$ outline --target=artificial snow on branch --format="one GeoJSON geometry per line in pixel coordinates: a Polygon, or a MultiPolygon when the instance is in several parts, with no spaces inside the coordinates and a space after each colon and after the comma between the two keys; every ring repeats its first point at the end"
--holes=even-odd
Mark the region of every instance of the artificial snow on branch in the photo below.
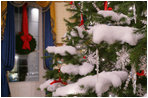
{"type": "Polygon", "coordinates": [[[116,42],[117,41],[121,41],[122,45],[125,42],[131,45],[136,45],[139,39],[143,38],[145,36],[142,34],[137,34],[139,33],[135,34],[134,32],[138,29],[131,27],[115,26],[110,26],[102,24],[98,24],[92,27],[88,27],[91,29],[87,31],[91,34],[93,34],[93,42],[97,44],[99,44],[103,41],[107,42],[108,44],[112,44],[116,42]]]}
{"type": "Polygon", "coordinates": [[[73,64],[66,65],[61,67],[61,72],[64,73],[75,75],[79,74],[82,75],[86,75],[91,72],[94,68],[94,66],[86,62],[83,63],[83,64],[79,66],[80,65],[71,65],[73,64]]]}
{"type": "Polygon", "coordinates": [[[114,86],[112,87],[117,87],[121,86],[123,80],[124,82],[127,79],[128,73],[124,71],[113,71],[111,72],[101,72],[98,77],[98,82],[97,79],[97,75],[91,76],[93,75],[87,76],[85,77],[80,79],[75,83],[73,83],[63,87],[57,88],[55,92],[53,92],[53,96],[66,96],[70,94],[77,94],[82,93],[80,94],[86,93],[89,88],[93,88],[91,89],[95,90],[96,94],[99,96],[103,95],[101,94],[109,90],[109,87],[114,86]],[[84,88],[81,88],[81,86],[84,86],[84,88]]]}
{"type": "Polygon", "coordinates": [[[70,53],[72,55],[76,54],[77,52],[75,48],[76,47],[68,46],[61,46],[57,47],[53,46],[49,46],[45,49],[49,52],[47,53],[52,53],[59,54],[63,56],[66,55],[66,52],[70,53]]]}
{"type": "Polygon", "coordinates": [[[53,80],[54,79],[50,79],[48,80],[42,84],[40,86],[41,91],[42,91],[47,88],[47,90],[51,92],[54,91],[59,87],[61,87],[61,84],[57,83],[55,83],[51,85],[50,84],[53,80]]]}
{"type": "Polygon", "coordinates": [[[71,36],[76,37],[80,36],[78,37],[83,38],[84,36],[82,32],[84,31],[81,27],[77,26],[73,28],[75,29],[79,32],[77,32],[74,30],[73,30],[70,32],[71,36]]]}
{"type": "Polygon", "coordinates": [[[99,12],[98,10],[98,14],[102,15],[103,17],[107,17],[111,16],[111,19],[118,22],[123,18],[125,18],[125,20],[126,18],[125,23],[130,24],[131,23],[131,19],[127,16],[121,13],[122,14],[117,13],[113,11],[100,10],[99,12]]]}

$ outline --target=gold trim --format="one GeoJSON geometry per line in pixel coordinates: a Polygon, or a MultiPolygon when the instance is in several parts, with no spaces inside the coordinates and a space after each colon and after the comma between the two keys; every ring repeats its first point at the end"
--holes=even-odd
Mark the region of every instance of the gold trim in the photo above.
{"type": "Polygon", "coordinates": [[[4,38],[4,30],[6,25],[6,21],[7,9],[7,1],[1,1],[1,40],[5,39],[4,38]]]}
{"type": "Polygon", "coordinates": [[[53,36],[54,44],[56,44],[56,21],[55,8],[55,2],[52,2],[50,6],[50,10],[51,22],[52,32],[53,36]]]}
{"type": "Polygon", "coordinates": [[[63,46],[63,43],[56,43],[55,46],[63,46]]]}

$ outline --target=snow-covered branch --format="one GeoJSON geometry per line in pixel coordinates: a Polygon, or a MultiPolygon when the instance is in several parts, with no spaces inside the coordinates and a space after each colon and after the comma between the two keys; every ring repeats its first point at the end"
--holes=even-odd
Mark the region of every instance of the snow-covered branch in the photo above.
{"type": "Polygon", "coordinates": [[[61,72],[64,73],[76,75],[78,74],[83,75],[85,75],[91,72],[94,68],[94,66],[86,62],[83,63],[83,64],[79,66],[80,65],[71,65],[73,64],[66,65],[61,67],[61,72]]]}
{"type": "Polygon", "coordinates": [[[66,55],[66,52],[70,53],[72,55],[76,54],[77,52],[75,48],[76,47],[68,46],[58,46],[60,47],[53,46],[49,46],[45,49],[49,52],[47,53],[53,53],[63,55],[63,56],[66,55]]]}
{"type": "Polygon", "coordinates": [[[109,87],[114,86],[112,87],[117,87],[121,86],[123,80],[124,82],[127,79],[128,73],[124,71],[113,71],[111,72],[102,72],[99,74],[98,81],[97,80],[97,75],[91,76],[93,75],[87,76],[85,77],[80,79],[76,82],[63,87],[57,88],[55,92],[53,92],[53,96],[65,96],[69,94],[77,94],[82,93],[80,94],[86,93],[89,88],[90,88],[94,89],[97,95],[99,96],[103,95],[101,94],[109,90],[109,87]],[[84,86],[83,90],[81,87],[79,87],[83,85],[84,86]]]}
{"type": "Polygon", "coordinates": [[[143,38],[145,36],[142,34],[140,34],[136,33],[138,34],[133,33],[138,29],[131,27],[115,26],[110,26],[102,24],[98,24],[94,26],[90,28],[91,29],[87,32],[91,33],[89,34],[93,33],[93,38],[92,38],[94,43],[99,44],[103,41],[107,42],[108,44],[112,44],[116,42],[117,41],[121,41],[122,45],[125,42],[131,45],[136,45],[139,39],[143,38]]]}

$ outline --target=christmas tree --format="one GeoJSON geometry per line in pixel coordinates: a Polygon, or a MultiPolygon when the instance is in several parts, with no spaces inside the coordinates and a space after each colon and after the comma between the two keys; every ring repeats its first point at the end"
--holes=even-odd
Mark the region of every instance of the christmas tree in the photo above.
{"type": "Polygon", "coordinates": [[[66,9],[72,12],[73,16],[69,18],[76,21],[73,22],[66,20],[68,31],[63,39],[65,43],[64,45],[59,47],[51,46],[47,47],[46,50],[49,53],[53,60],[51,61],[53,70],[48,70],[45,76],[48,80],[44,83],[40,85],[40,89],[48,91],[47,96],[75,96],[82,97],[80,96],[89,97],[101,96],[105,97],[112,96],[125,97],[146,96],[147,86],[147,65],[146,61],[147,57],[147,10],[147,1],[109,1],[111,2],[103,1],[84,1],[86,2],[78,1],[72,1],[65,6],[70,6],[70,9],[66,9]]]}

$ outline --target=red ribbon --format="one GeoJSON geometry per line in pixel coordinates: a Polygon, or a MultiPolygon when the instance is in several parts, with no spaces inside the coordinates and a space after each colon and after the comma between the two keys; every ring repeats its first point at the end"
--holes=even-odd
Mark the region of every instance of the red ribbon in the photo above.
{"type": "Polygon", "coordinates": [[[79,26],[85,25],[84,24],[83,14],[81,12],[81,22],[79,26]]]}
{"type": "Polygon", "coordinates": [[[104,1],[104,10],[112,10],[112,8],[110,7],[108,7],[108,2],[106,1],[104,1]]]}
{"type": "Polygon", "coordinates": [[[28,30],[28,21],[27,10],[27,6],[26,8],[27,4],[26,2],[23,6],[23,10],[22,19],[23,17],[22,22],[22,30],[24,34],[25,35],[21,36],[22,41],[24,42],[22,48],[23,49],[29,49],[30,51],[30,46],[29,42],[32,40],[32,36],[29,35],[28,30]]]}
{"type": "MultiPolygon", "coordinates": [[[[60,75],[58,80],[55,80],[49,84],[51,85],[55,83],[59,83],[59,82],[65,85],[67,85],[67,83],[62,81],[60,75]]],[[[60,72],[60,69],[57,71],[60,72]]]]}
{"type": "Polygon", "coordinates": [[[141,73],[137,72],[137,75],[140,76],[144,76],[145,74],[144,75],[144,70],[142,70],[141,73]]]}
{"type": "Polygon", "coordinates": [[[104,1],[104,10],[107,10],[107,5],[108,7],[107,1],[104,1]]]}

